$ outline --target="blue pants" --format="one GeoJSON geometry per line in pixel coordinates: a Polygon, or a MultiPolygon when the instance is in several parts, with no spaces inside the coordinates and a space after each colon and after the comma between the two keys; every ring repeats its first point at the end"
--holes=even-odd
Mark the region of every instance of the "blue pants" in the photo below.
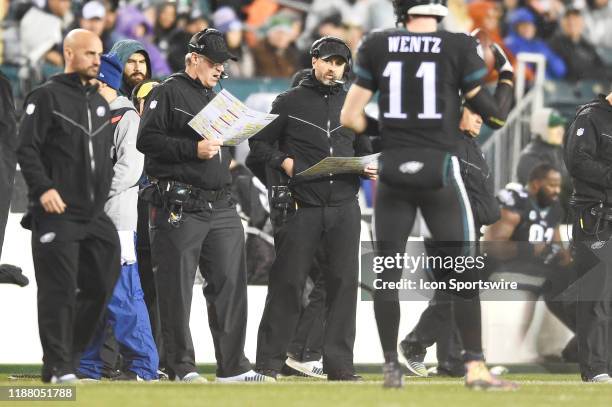
{"type": "Polygon", "coordinates": [[[146,380],[153,380],[158,378],[157,372],[159,361],[157,349],[153,339],[148,312],[144,300],[144,295],[141,287],[138,270],[138,263],[121,265],[121,274],[114,289],[113,295],[108,305],[104,322],[100,326],[91,342],[81,357],[79,373],[91,378],[100,379],[102,374],[103,364],[100,353],[104,340],[104,329],[107,324],[112,326],[116,340],[119,344],[121,353],[126,361],[129,370],[146,380]]]}

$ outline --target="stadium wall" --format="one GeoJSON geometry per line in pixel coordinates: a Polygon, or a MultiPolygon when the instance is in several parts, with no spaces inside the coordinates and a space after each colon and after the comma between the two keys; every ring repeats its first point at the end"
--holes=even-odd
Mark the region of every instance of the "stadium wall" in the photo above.
{"type": "MultiPolygon", "coordinates": [[[[487,359],[491,363],[526,363],[537,362],[542,355],[558,354],[570,337],[569,331],[547,311],[544,302],[506,302],[483,302],[483,333],[487,359]]],[[[0,285],[0,364],[40,363],[42,356],[37,325],[36,290],[30,243],[30,232],[19,225],[21,214],[10,214],[0,263],[19,264],[30,281],[30,285],[24,288],[11,285],[0,285]]],[[[355,363],[380,363],[382,356],[371,301],[358,301],[357,332],[355,348],[355,363]]],[[[194,291],[191,318],[191,325],[197,363],[214,363],[214,350],[208,327],[204,298],[198,285],[194,291]]],[[[266,287],[249,286],[249,313],[245,353],[251,361],[255,360],[257,330],[265,301],[266,287]]],[[[402,302],[402,318],[399,335],[405,335],[416,323],[420,314],[428,304],[424,301],[402,302]]],[[[435,351],[432,347],[425,362],[435,363],[435,351]]],[[[366,226],[364,222],[362,229],[363,238],[367,240],[366,226]]]]}

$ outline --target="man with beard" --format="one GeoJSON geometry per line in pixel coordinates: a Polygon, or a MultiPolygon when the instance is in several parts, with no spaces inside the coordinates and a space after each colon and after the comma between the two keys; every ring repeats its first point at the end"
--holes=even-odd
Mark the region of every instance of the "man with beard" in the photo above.
{"type": "MultiPolygon", "coordinates": [[[[160,364],[161,370],[165,366],[163,346],[157,301],[157,291],[152,270],[148,224],[148,204],[139,197],[138,202],[138,216],[136,249],[139,275],[147,306],[151,327],[158,349],[158,353],[161,357],[160,364]]],[[[131,99],[135,88],[144,81],[151,78],[151,65],[148,53],[140,42],[130,39],[118,41],[111,50],[109,54],[115,54],[123,67],[123,71],[120,89],[118,91],[119,96],[125,96],[131,99]]],[[[115,342],[111,340],[105,342],[104,360],[109,362],[107,372],[111,377],[115,371],[112,361],[116,360],[118,349],[115,342]]],[[[147,178],[143,176],[140,182],[141,188],[147,184],[147,178]]]]}
{"type": "Polygon", "coordinates": [[[139,41],[129,39],[116,42],[109,54],[116,54],[123,67],[123,76],[119,93],[122,96],[131,97],[133,89],[140,83],[146,79],[151,79],[151,65],[149,56],[143,45],[139,41]]]}
{"type": "Polygon", "coordinates": [[[18,151],[18,161],[29,189],[30,209],[22,224],[32,230],[32,254],[38,290],[38,321],[43,355],[42,382],[71,383],[76,381],[75,368],[99,321],[114,287],[120,268],[120,250],[118,235],[112,222],[104,212],[113,174],[113,164],[109,154],[112,144],[109,106],[90,81],[98,76],[102,48],[101,40],[92,32],[76,28],[64,38],[63,52],[66,64],[64,73],[56,75],[27,96],[20,128],[21,141],[18,151]]]}
{"type": "MultiPolygon", "coordinates": [[[[287,359],[290,342],[296,331],[302,307],[302,293],[315,256],[325,255],[327,267],[323,267],[327,310],[323,349],[323,363],[328,380],[345,381],[361,380],[355,373],[353,363],[353,351],[355,328],[360,220],[360,209],[357,200],[359,185],[359,174],[343,174],[304,179],[296,175],[328,156],[351,157],[358,155],[358,151],[370,152],[360,146],[365,137],[357,137],[354,132],[340,125],[340,110],[347,94],[343,86],[346,72],[350,70],[351,52],[346,43],[339,38],[328,36],[315,41],[310,48],[312,70],[297,86],[279,95],[274,101],[271,112],[280,116],[250,140],[251,155],[261,158],[281,180],[271,187],[272,191],[286,190],[284,199],[273,191],[271,201],[271,215],[273,224],[276,259],[270,271],[267,298],[258,333],[256,369],[267,376],[276,377],[287,359]]],[[[366,167],[362,173],[373,178],[376,174],[376,168],[366,167]]]]}
{"type": "MultiPolygon", "coordinates": [[[[550,311],[573,332],[576,332],[576,300],[570,298],[568,289],[576,279],[574,269],[570,266],[571,258],[569,250],[563,247],[559,225],[563,219],[563,211],[559,198],[563,178],[559,169],[548,163],[537,165],[530,173],[526,187],[510,188],[500,190],[498,197],[501,207],[501,219],[486,229],[484,238],[487,251],[499,264],[491,268],[491,277],[504,275],[519,283],[523,290],[542,295],[550,311]]],[[[562,354],[564,358],[574,359],[576,351],[576,342],[574,338],[566,346],[562,354]]]]}

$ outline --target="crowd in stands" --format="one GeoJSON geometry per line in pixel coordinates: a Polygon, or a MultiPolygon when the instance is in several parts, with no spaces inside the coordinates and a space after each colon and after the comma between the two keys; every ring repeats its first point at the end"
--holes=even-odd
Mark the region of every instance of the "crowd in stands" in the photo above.
{"type": "MultiPolygon", "coordinates": [[[[324,35],[333,35],[342,38],[355,50],[361,38],[372,29],[394,27],[395,19],[390,0],[86,0],[1,0],[0,15],[3,19],[1,61],[2,66],[27,66],[41,80],[62,69],[63,61],[61,50],[63,36],[70,29],[80,27],[88,29],[101,36],[107,53],[119,39],[134,39],[142,42],[150,55],[154,77],[164,77],[183,68],[187,42],[191,35],[207,27],[213,27],[225,33],[232,52],[241,58],[228,66],[228,72],[232,78],[273,77],[289,78],[299,69],[310,66],[308,51],[313,41],[324,35]]],[[[611,60],[612,48],[612,0],[502,0],[449,0],[450,17],[444,20],[446,30],[469,32],[478,28],[513,56],[523,51],[543,54],[547,61],[546,78],[573,81],[588,79],[608,81],[612,78],[611,60]]]]}

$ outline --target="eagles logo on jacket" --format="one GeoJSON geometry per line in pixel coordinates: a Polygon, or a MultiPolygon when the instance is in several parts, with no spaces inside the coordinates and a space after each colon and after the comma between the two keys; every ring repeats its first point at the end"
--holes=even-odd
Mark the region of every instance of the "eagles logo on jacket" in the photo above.
{"type": "Polygon", "coordinates": [[[77,73],[55,75],[27,96],[19,131],[21,140],[18,150],[18,161],[29,189],[29,193],[33,214],[72,220],[87,220],[102,212],[109,192],[113,171],[113,165],[110,155],[112,144],[112,132],[110,124],[110,112],[108,104],[97,92],[97,86],[83,85],[77,73]],[[66,211],[63,215],[45,213],[39,201],[40,196],[49,189],[56,189],[66,204],[66,211]]]}

